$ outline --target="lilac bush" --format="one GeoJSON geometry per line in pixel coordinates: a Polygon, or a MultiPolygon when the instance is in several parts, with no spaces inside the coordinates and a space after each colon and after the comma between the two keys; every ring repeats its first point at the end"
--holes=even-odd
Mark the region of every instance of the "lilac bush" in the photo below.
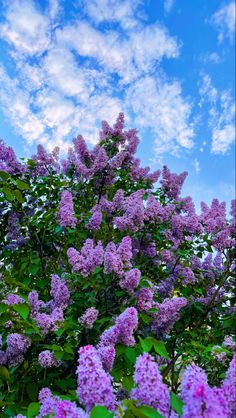
{"type": "Polygon", "coordinates": [[[61,159],[58,147],[49,154],[41,144],[32,158],[18,160],[12,148],[0,142],[0,407],[0,417],[74,418],[101,417],[207,418],[220,417],[233,418],[236,412],[235,383],[235,349],[234,323],[236,314],[233,288],[235,274],[236,202],[232,201],[231,209],[216,199],[209,205],[202,202],[200,213],[196,212],[191,196],[181,197],[181,188],[188,173],[173,174],[166,166],[152,173],[149,167],[142,167],[135,155],[139,141],[136,129],[125,130],[124,114],[120,114],[113,127],[103,121],[98,141],[93,149],[88,148],[82,136],[75,138],[66,158],[61,159]]]}

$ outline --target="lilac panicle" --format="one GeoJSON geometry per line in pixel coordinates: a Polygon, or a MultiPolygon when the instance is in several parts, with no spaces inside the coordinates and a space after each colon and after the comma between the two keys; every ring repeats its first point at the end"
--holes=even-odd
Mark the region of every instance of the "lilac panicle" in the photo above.
{"type": "Polygon", "coordinates": [[[115,407],[115,400],[113,392],[112,383],[111,377],[106,373],[102,366],[102,363],[96,349],[90,345],[86,345],[88,346],[81,347],[79,351],[79,358],[77,372],[77,379],[78,385],[77,394],[80,401],[86,408],[88,412],[96,405],[101,405],[107,407],[111,411],[113,411],[115,407]]]}
{"type": "Polygon", "coordinates": [[[79,323],[89,329],[91,329],[98,316],[99,312],[96,308],[92,307],[90,308],[88,308],[84,313],[78,320],[79,323]]]}
{"type": "Polygon", "coordinates": [[[236,375],[236,355],[234,355],[234,356],[230,363],[228,370],[226,374],[226,377],[223,383],[222,388],[224,395],[227,400],[230,412],[229,417],[230,418],[234,418],[236,414],[236,393],[235,389],[236,375]]]}
{"type": "Polygon", "coordinates": [[[59,364],[54,355],[50,350],[46,350],[39,353],[38,359],[40,366],[44,368],[57,367],[59,364]]]}
{"type": "Polygon", "coordinates": [[[77,223],[77,220],[74,215],[74,208],[72,194],[68,191],[63,191],[61,197],[61,199],[58,214],[58,221],[61,227],[68,227],[75,228],[77,223]]]}
{"type": "Polygon", "coordinates": [[[124,277],[119,283],[121,288],[130,291],[136,288],[139,284],[141,274],[140,270],[136,269],[131,269],[131,270],[125,273],[124,277]]]}
{"type": "Polygon", "coordinates": [[[136,361],[134,377],[134,381],[137,387],[131,391],[131,398],[138,401],[139,404],[143,404],[154,408],[165,417],[168,417],[169,407],[169,392],[167,386],[162,382],[162,378],[158,368],[157,363],[153,360],[155,359],[146,352],[138,357],[136,361]]]}

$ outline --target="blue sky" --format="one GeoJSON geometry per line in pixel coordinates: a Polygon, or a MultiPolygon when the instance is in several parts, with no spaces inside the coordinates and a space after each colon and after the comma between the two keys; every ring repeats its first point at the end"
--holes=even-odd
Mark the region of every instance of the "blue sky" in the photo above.
{"type": "Polygon", "coordinates": [[[197,205],[202,200],[209,202],[215,197],[228,202],[234,194],[235,170],[234,166],[235,68],[235,8],[234,1],[175,0],[20,0],[0,0],[0,136],[16,150],[18,156],[28,156],[35,152],[37,144],[42,143],[49,151],[59,145],[64,153],[76,135],[83,134],[90,145],[96,143],[101,119],[113,123],[120,110],[125,113],[128,127],[138,127],[141,142],[138,154],[144,164],[157,168],[165,163],[174,171],[188,170],[189,174],[183,193],[192,195],[197,205]]]}

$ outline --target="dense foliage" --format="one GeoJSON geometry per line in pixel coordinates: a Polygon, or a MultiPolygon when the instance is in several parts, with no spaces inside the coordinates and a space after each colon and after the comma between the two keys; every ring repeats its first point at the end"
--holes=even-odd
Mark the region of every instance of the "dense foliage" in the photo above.
{"type": "Polygon", "coordinates": [[[151,174],[149,168],[141,168],[135,154],[138,143],[136,130],[124,131],[124,116],[120,114],[113,128],[103,121],[99,144],[89,151],[82,136],[75,139],[66,160],[59,160],[59,149],[48,154],[41,145],[31,159],[18,161],[12,149],[0,141],[0,264],[1,279],[0,284],[0,408],[2,417],[26,416],[31,417],[168,417],[199,418],[234,417],[236,400],[234,388],[235,368],[233,325],[235,317],[233,293],[232,289],[235,265],[233,250],[235,242],[235,200],[230,211],[231,220],[227,221],[225,204],[214,199],[210,207],[202,203],[201,214],[196,214],[192,198],[180,198],[181,188],[187,173],[173,174],[166,168],[151,174]]]}

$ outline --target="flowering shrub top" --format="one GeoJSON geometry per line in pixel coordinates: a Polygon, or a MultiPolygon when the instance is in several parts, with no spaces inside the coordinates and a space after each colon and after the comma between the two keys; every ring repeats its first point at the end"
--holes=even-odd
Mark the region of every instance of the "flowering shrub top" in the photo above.
{"type": "Polygon", "coordinates": [[[149,168],[142,168],[135,157],[138,141],[136,129],[124,131],[124,116],[120,114],[113,128],[103,121],[99,143],[90,151],[81,135],[75,139],[66,159],[60,161],[58,148],[49,154],[39,145],[37,154],[30,159],[18,161],[12,149],[0,141],[0,275],[0,321],[1,325],[0,348],[0,410],[3,417],[150,417],[202,417],[207,418],[234,417],[236,400],[233,385],[235,378],[235,343],[233,332],[235,313],[232,287],[235,274],[234,248],[236,231],[235,218],[236,204],[233,200],[230,214],[231,218],[227,221],[225,204],[214,199],[210,207],[202,203],[200,215],[196,213],[191,197],[181,198],[181,188],[188,173],[174,174],[166,167],[151,174],[149,168]]]}

